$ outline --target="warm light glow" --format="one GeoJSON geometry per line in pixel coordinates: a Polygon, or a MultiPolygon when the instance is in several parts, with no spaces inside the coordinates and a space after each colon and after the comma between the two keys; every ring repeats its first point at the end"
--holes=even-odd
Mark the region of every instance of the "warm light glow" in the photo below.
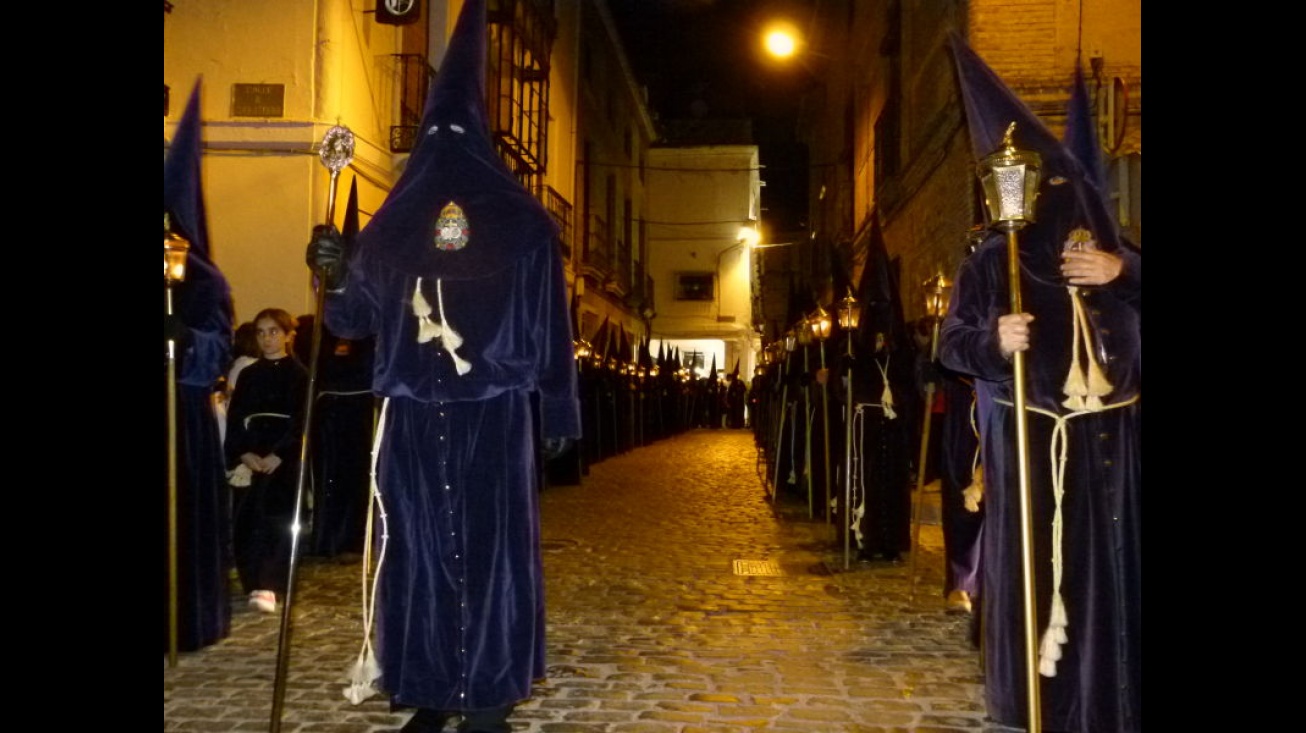
{"type": "Polygon", "coordinates": [[[854,331],[858,329],[860,318],[860,305],[853,295],[851,288],[849,288],[847,296],[842,300],[838,309],[838,317],[841,328],[847,331],[854,331]]]}
{"type": "Polygon", "coordinates": [[[189,242],[183,238],[165,229],[164,240],[164,271],[165,283],[174,284],[182,282],[185,278],[187,255],[189,247],[189,242]]]}
{"type": "Polygon", "coordinates": [[[927,280],[923,284],[926,314],[932,318],[941,318],[945,315],[949,302],[952,284],[940,273],[927,280]]]}
{"type": "Polygon", "coordinates": [[[787,29],[777,27],[770,30],[765,34],[764,43],[767,52],[778,59],[786,59],[794,55],[797,50],[797,41],[792,32],[787,29]]]}
{"type": "Polygon", "coordinates": [[[755,247],[760,243],[761,235],[759,230],[754,226],[745,226],[740,228],[737,237],[737,241],[750,248],[755,247]]]}
{"type": "Polygon", "coordinates": [[[832,323],[831,319],[828,313],[818,305],[816,312],[808,318],[814,335],[819,341],[825,341],[829,336],[831,331],[832,323]]]}

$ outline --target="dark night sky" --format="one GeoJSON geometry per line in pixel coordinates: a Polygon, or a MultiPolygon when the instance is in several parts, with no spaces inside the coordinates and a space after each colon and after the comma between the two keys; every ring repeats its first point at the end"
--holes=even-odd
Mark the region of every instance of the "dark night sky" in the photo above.
{"type": "Polygon", "coordinates": [[[782,66],[767,58],[761,50],[761,34],[766,21],[781,14],[802,27],[808,26],[811,10],[805,0],[609,0],[609,6],[622,36],[622,41],[638,82],[648,87],[651,111],[661,120],[702,116],[710,118],[751,118],[766,186],[762,190],[763,217],[773,231],[791,228],[805,220],[807,180],[807,149],[796,141],[794,130],[802,89],[812,81],[800,65],[782,66]]]}

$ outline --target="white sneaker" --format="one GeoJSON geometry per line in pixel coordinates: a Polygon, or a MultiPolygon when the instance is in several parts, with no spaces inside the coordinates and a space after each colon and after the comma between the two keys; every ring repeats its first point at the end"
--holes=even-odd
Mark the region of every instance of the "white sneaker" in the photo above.
{"type": "Polygon", "coordinates": [[[274,613],[276,610],[276,598],[274,592],[266,590],[257,590],[250,593],[249,600],[249,605],[254,608],[262,612],[269,613],[274,613]]]}

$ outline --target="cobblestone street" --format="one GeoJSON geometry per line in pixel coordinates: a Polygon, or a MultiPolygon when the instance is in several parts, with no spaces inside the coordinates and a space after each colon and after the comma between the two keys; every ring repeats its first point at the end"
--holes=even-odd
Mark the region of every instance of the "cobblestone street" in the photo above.
{"type": "MultiPolygon", "coordinates": [[[[542,494],[542,529],[547,592],[549,676],[510,718],[518,733],[737,733],[762,730],[816,732],[1003,731],[985,720],[979,654],[970,642],[970,617],[946,613],[941,591],[943,567],[940,527],[925,524],[913,599],[908,562],[852,563],[848,571],[833,526],[807,518],[807,500],[784,494],[774,506],[759,475],[752,433],[746,430],[694,430],[595,464],[579,486],[548,486],[542,494]]],[[[281,730],[290,733],[394,733],[411,713],[394,710],[380,697],[353,706],[343,697],[344,675],[361,648],[361,563],[300,562],[293,612],[293,634],[281,730]]],[[[271,710],[280,619],[247,609],[241,599],[234,611],[230,638],[182,658],[164,673],[164,732],[268,730],[271,710]]]]}

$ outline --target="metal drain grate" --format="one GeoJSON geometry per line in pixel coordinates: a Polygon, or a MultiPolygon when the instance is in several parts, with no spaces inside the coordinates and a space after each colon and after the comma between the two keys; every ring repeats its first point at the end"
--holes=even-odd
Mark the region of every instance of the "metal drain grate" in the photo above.
{"type": "Polygon", "coordinates": [[[734,574],[744,576],[779,576],[784,574],[776,562],[771,560],[745,560],[737,559],[733,561],[734,574]]]}

